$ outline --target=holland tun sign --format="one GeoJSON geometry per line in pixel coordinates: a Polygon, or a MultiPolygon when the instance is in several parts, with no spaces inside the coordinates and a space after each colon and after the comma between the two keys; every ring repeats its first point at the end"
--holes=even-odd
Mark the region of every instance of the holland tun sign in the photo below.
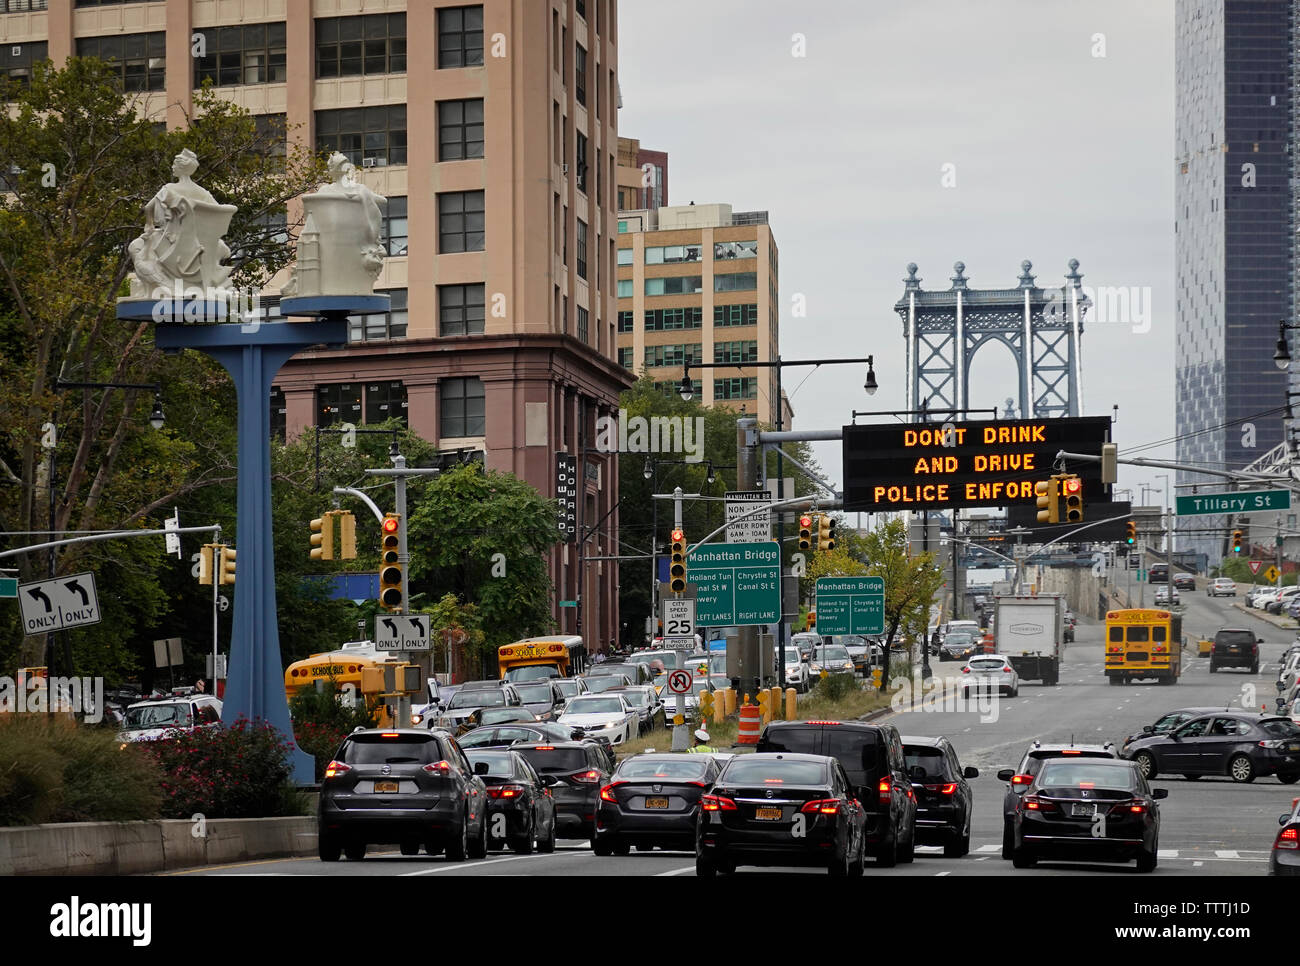
{"type": "MultiPolygon", "coordinates": [[[[1102,444],[1109,441],[1110,416],[1069,418],[843,426],[844,511],[940,510],[949,508],[1035,505],[1034,484],[1058,472],[1053,466],[1058,450],[1100,456],[1102,444]]],[[[1069,465],[1083,482],[1085,501],[1109,501],[1109,487],[1101,484],[1100,463],[1089,462],[1069,465]]]]}

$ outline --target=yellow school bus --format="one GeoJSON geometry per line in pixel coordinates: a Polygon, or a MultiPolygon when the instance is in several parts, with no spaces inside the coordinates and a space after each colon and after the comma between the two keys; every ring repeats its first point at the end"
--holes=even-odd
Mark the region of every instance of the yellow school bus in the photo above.
{"type": "Polygon", "coordinates": [[[339,650],[315,654],[289,665],[285,672],[284,679],[287,699],[291,699],[302,690],[315,688],[317,681],[333,680],[343,702],[364,702],[369,709],[380,708],[378,727],[407,726],[393,722],[387,705],[380,706],[380,697],[384,692],[384,676],[381,672],[385,665],[406,666],[396,654],[378,651],[369,642],[358,642],[344,646],[339,650]]]}
{"type": "Polygon", "coordinates": [[[1104,673],[1113,686],[1135,679],[1153,678],[1163,685],[1176,683],[1181,672],[1182,644],[1181,616],[1159,609],[1124,609],[1107,612],[1106,624],[1104,673]]]}
{"type": "Polygon", "coordinates": [[[550,677],[569,677],[582,673],[586,668],[587,657],[582,638],[575,636],[555,635],[527,639],[501,646],[498,651],[498,659],[500,678],[511,681],[544,680],[550,677]]]}

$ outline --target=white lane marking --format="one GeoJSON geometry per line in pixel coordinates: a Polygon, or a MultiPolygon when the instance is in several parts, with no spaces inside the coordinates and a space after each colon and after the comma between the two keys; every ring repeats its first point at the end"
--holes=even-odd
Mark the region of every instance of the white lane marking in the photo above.
{"type": "Polygon", "coordinates": [[[975,861],[985,861],[992,857],[991,856],[985,855],[976,857],[975,861]]]}
{"type": "Polygon", "coordinates": [[[1222,850],[1215,850],[1216,857],[1222,859],[1237,859],[1242,858],[1238,850],[1232,849],[1226,849],[1222,850]]]}
{"type": "Polygon", "coordinates": [[[656,877],[678,876],[695,871],[695,866],[693,865],[688,866],[656,874],[656,877]]]}
{"type": "Polygon", "coordinates": [[[1204,861],[1196,861],[1193,863],[1193,867],[1200,867],[1204,865],[1204,861]]]}
{"type": "Polygon", "coordinates": [[[936,872],[936,877],[941,877],[946,876],[951,874],[951,870],[947,870],[937,873],[936,872]]]}
{"type": "Polygon", "coordinates": [[[576,850],[572,852],[541,853],[525,856],[511,856],[494,859],[482,860],[472,860],[465,862],[452,862],[433,868],[398,874],[402,876],[419,876],[446,872],[466,870],[504,862],[514,862],[542,858],[549,858],[562,854],[589,855],[594,857],[594,853],[576,850]]]}
{"type": "Polygon", "coordinates": [[[994,853],[1000,851],[1000,846],[995,844],[988,844],[980,846],[978,849],[974,850],[979,853],[994,853]]]}
{"type": "Polygon", "coordinates": [[[1160,849],[1158,852],[1158,858],[1163,859],[1175,859],[1179,858],[1179,850],[1175,849],[1160,849]]]}
{"type": "Polygon", "coordinates": [[[941,854],[944,850],[944,846],[923,845],[919,845],[914,847],[914,852],[921,854],[941,854]]]}

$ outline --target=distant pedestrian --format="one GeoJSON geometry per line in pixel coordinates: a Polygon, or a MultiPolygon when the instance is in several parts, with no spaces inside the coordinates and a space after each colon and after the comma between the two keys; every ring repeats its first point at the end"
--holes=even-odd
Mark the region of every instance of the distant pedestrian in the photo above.
{"type": "Polygon", "coordinates": [[[200,678],[196,681],[195,686],[195,690],[199,693],[204,693],[206,689],[205,679],[200,678]]]}
{"type": "Polygon", "coordinates": [[[606,660],[605,648],[603,648],[597,652],[594,659],[594,664],[603,664],[606,660]]]}

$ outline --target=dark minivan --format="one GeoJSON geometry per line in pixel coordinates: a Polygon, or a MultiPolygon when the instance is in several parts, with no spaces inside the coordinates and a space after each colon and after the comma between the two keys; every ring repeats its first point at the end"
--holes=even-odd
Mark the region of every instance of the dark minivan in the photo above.
{"type": "Polygon", "coordinates": [[[899,862],[912,862],[916,840],[916,802],[905,760],[902,741],[896,727],[855,722],[817,721],[772,722],[764,730],[754,751],[823,755],[836,758],[841,764],[865,812],[866,824],[866,852],[876,858],[878,865],[887,867],[899,862]]]}

